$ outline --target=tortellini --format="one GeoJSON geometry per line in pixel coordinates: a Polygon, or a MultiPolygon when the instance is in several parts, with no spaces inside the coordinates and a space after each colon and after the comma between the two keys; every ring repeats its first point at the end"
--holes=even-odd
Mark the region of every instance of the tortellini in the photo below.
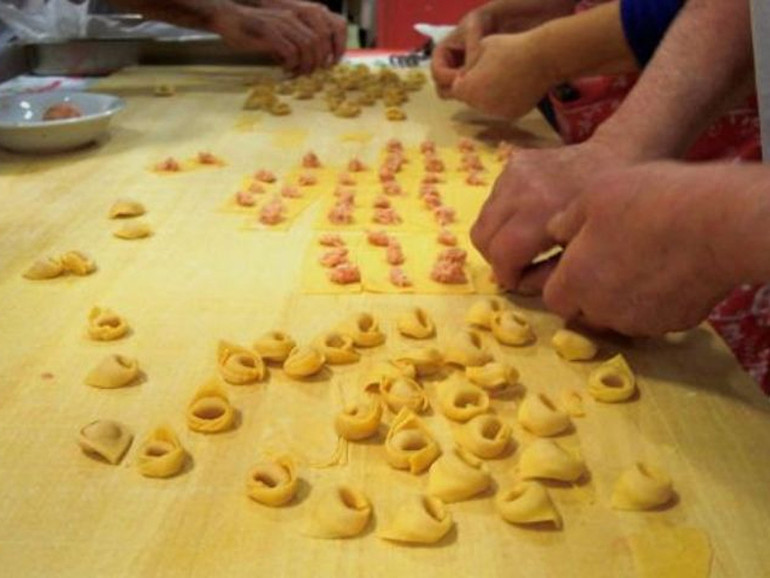
{"type": "Polygon", "coordinates": [[[491,361],[492,357],[483,344],[481,336],[476,331],[468,330],[461,330],[453,335],[446,347],[445,352],[445,362],[455,364],[463,367],[472,366],[482,366],[491,361]]]}
{"type": "Polygon", "coordinates": [[[513,487],[498,494],[495,500],[496,506],[503,519],[510,523],[519,524],[552,523],[556,528],[561,528],[562,520],[552,501],[546,488],[538,482],[520,482],[513,487]]]}
{"type": "Polygon", "coordinates": [[[371,502],[363,492],[348,485],[336,485],[321,493],[307,521],[305,533],[316,538],[334,539],[354,537],[364,531],[371,518],[372,512],[371,502]]]}
{"type": "Polygon", "coordinates": [[[490,322],[490,326],[492,333],[499,343],[506,345],[520,346],[532,343],[535,339],[535,335],[529,322],[525,316],[518,312],[511,310],[504,310],[494,313],[491,317],[490,322]]]}
{"type": "Polygon", "coordinates": [[[395,418],[388,432],[385,443],[386,458],[389,464],[396,469],[407,469],[413,474],[419,474],[427,469],[441,453],[440,447],[422,421],[409,408],[403,408],[395,418]]]}
{"type": "Polygon", "coordinates": [[[557,330],[552,339],[552,344],[557,353],[566,360],[573,361],[591,360],[595,357],[598,351],[598,347],[593,341],[582,335],[573,331],[566,329],[557,330]]]}
{"type": "Polygon", "coordinates": [[[73,250],[74,251],[69,251],[60,256],[60,260],[64,270],[78,276],[85,276],[93,273],[96,269],[96,264],[89,256],[82,252],[73,250]]]}
{"type": "Polygon", "coordinates": [[[95,367],[88,373],[85,379],[85,384],[99,388],[119,388],[132,384],[139,377],[140,371],[138,363],[136,359],[117,354],[112,354],[107,356],[95,367]]]}
{"type": "Polygon", "coordinates": [[[518,415],[518,421],[524,428],[538,436],[552,436],[563,432],[570,427],[571,421],[568,414],[557,406],[551,398],[546,393],[531,393],[525,397],[519,408],[518,415]]]}
{"type": "Polygon", "coordinates": [[[397,414],[402,408],[406,407],[417,413],[421,413],[427,410],[430,404],[426,393],[422,386],[415,380],[405,376],[400,376],[396,377],[383,377],[380,382],[378,389],[389,409],[397,414]]]}
{"type": "Polygon", "coordinates": [[[60,276],[64,271],[64,267],[60,259],[53,257],[46,257],[46,258],[38,260],[23,273],[23,277],[32,280],[40,280],[51,279],[60,276]]]}
{"type": "Polygon", "coordinates": [[[587,471],[584,461],[566,450],[556,442],[546,439],[537,439],[524,448],[519,459],[518,470],[521,477],[526,480],[531,479],[546,479],[567,482],[574,482],[580,479],[587,471]]]}
{"type": "Polygon", "coordinates": [[[432,544],[438,542],[450,531],[454,524],[451,514],[440,499],[432,496],[422,495],[414,495],[404,500],[391,521],[377,534],[380,538],[391,541],[418,544],[432,544]]]}
{"type": "Polygon", "coordinates": [[[503,303],[500,299],[493,297],[489,297],[474,302],[466,313],[466,322],[474,326],[487,329],[491,329],[491,324],[492,316],[504,309],[503,303]]]}
{"type": "Polygon", "coordinates": [[[151,432],[141,446],[136,461],[136,468],[144,477],[165,478],[173,476],[181,471],[185,463],[187,455],[173,430],[166,426],[160,426],[151,432]]]}
{"type": "Polygon", "coordinates": [[[365,379],[364,382],[364,389],[371,391],[373,390],[379,392],[379,386],[382,380],[386,378],[394,379],[404,377],[412,379],[416,376],[416,371],[414,365],[407,363],[396,364],[392,362],[387,361],[383,362],[378,362],[365,379]]]}
{"type": "Polygon", "coordinates": [[[622,472],[614,487],[611,502],[613,508],[624,510],[647,510],[663,506],[670,502],[674,495],[672,481],[666,472],[648,463],[638,462],[631,467],[622,472]]]}
{"type": "Polygon", "coordinates": [[[442,370],[444,362],[444,356],[438,349],[427,347],[425,348],[412,348],[393,360],[398,367],[411,365],[414,369],[416,377],[422,377],[434,375],[442,370]]]}
{"type": "Polygon", "coordinates": [[[397,329],[404,336],[416,339],[427,339],[433,337],[436,332],[435,323],[427,312],[423,309],[419,307],[415,307],[400,315],[397,320],[397,329]]]}
{"type": "Polygon", "coordinates": [[[295,465],[292,459],[284,455],[272,461],[263,461],[253,466],[250,471],[246,486],[248,497],[264,505],[276,507],[289,503],[295,497],[298,487],[298,478],[295,465]]]}
{"type": "Polygon", "coordinates": [[[125,319],[108,308],[94,307],[89,314],[88,319],[88,333],[91,338],[95,340],[106,341],[116,340],[127,334],[129,327],[125,319]]]}
{"type": "Polygon", "coordinates": [[[316,348],[309,346],[302,346],[294,348],[284,362],[283,367],[284,371],[288,376],[296,379],[300,379],[310,377],[318,373],[323,369],[325,362],[324,356],[316,348]]]}
{"type": "Polygon", "coordinates": [[[235,425],[236,413],[224,389],[216,379],[211,379],[199,388],[188,405],[187,412],[187,425],[191,430],[203,433],[219,433],[230,429],[235,425]]]}
{"type": "Polygon", "coordinates": [[[397,106],[390,106],[385,109],[385,118],[390,121],[402,121],[406,119],[406,112],[401,108],[397,106]]]}
{"type": "Polygon", "coordinates": [[[359,313],[351,318],[342,325],[340,331],[348,335],[352,338],[355,345],[361,347],[374,347],[380,345],[385,342],[386,336],[380,329],[377,321],[370,313],[359,313]]]}
{"type": "Polygon", "coordinates": [[[358,441],[372,436],[378,433],[382,415],[382,405],[374,396],[370,398],[346,405],[340,413],[336,416],[334,424],[336,433],[343,438],[350,441],[358,441]]]}
{"type": "Polygon", "coordinates": [[[269,331],[255,341],[253,347],[260,355],[264,360],[282,363],[287,359],[291,351],[296,347],[296,343],[290,336],[283,332],[279,331],[269,331]]]}
{"type": "Polygon", "coordinates": [[[258,353],[237,345],[221,340],[218,345],[217,360],[220,374],[226,382],[235,385],[250,384],[265,378],[266,370],[264,362],[258,353]]]}
{"type": "Polygon", "coordinates": [[[129,222],[124,224],[112,233],[115,237],[127,240],[132,240],[145,238],[152,235],[152,228],[147,223],[139,222],[129,222]]]}
{"type": "Polygon", "coordinates": [[[428,494],[435,496],[448,503],[466,500],[487,490],[493,481],[486,466],[483,462],[461,447],[456,447],[451,451],[442,455],[430,466],[428,482],[428,494]]]}
{"type": "Polygon", "coordinates": [[[584,417],[585,413],[583,397],[581,393],[574,389],[568,388],[561,391],[560,398],[561,405],[566,413],[572,417],[584,417]]]}
{"type": "Polygon", "coordinates": [[[489,391],[497,391],[508,387],[512,387],[517,384],[519,377],[519,373],[517,369],[511,365],[503,362],[491,361],[481,366],[467,366],[465,369],[465,375],[471,382],[489,391]]]}
{"type": "Polygon", "coordinates": [[[491,459],[502,455],[512,442],[512,428],[501,420],[496,414],[482,414],[471,419],[455,431],[455,438],[458,444],[465,448],[480,458],[491,459]]]}
{"type": "Polygon", "coordinates": [[[476,416],[487,412],[489,408],[489,396],[486,391],[474,385],[459,380],[453,379],[442,384],[438,395],[441,411],[446,417],[454,421],[465,422],[476,416]]]}
{"type": "Polygon", "coordinates": [[[631,398],[636,391],[636,382],[634,374],[623,356],[619,354],[602,364],[591,372],[588,378],[588,391],[591,396],[598,401],[609,403],[616,403],[625,401],[631,398]]]}
{"type": "Polygon", "coordinates": [[[119,463],[132,443],[133,435],[126,426],[116,421],[108,420],[97,420],[83,427],[79,432],[78,443],[84,453],[90,456],[97,456],[114,465],[119,463]]]}
{"type": "Polygon", "coordinates": [[[353,339],[348,335],[333,331],[325,334],[318,338],[314,344],[324,357],[327,363],[332,364],[347,364],[357,362],[360,358],[360,354],[355,350],[354,346],[353,339]]]}

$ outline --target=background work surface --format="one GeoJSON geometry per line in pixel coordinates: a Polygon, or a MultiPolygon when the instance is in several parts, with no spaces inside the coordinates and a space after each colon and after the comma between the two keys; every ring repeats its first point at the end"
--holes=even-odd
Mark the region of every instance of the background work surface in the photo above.
{"type": "MultiPolygon", "coordinates": [[[[640,399],[617,407],[588,403],[587,413],[564,443],[580,443],[592,476],[586,484],[551,490],[566,525],[561,532],[507,526],[497,515],[489,496],[451,506],[457,529],[435,548],[400,547],[381,541],[375,534],[406,494],[424,489],[425,479],[389,469],[380,443],[351,445],[346,466],[318,470],[308,464],[326,460],[337,448],[331,421],[363,369],[407,343],[395,332],[394,315],[412,305],[422,305],[436,317],[440,341],[463,326],[462,314],[477,296],[299,295],[300,266],[319,209],[311,207],[287,233],[244,230],[238,217],[219,210],[245,174],[262,167],[288,172],[309,147],[323,156],[375,155],[389,136],[414,144],[427,137],[449,147],[460,137],[499,131],[424,89],[406,106],[409,122],[384,124],[379,109],[352,121],[333,118],[312,101],[284,119],[241,111],[246,71],[236,69],[132,70],[108,81],[102,89],[128,97],[129,106],[102,147],[55,157],[0,156],[0,499],[0,565],[7,576],[252,576],[257,574],[283,576],[635,576],[637,571],[628,541],[635,535],[657,536],[679,526],[705,531],[713,551],[712,576],[762,576],[770,565],[765,533],[770,522],[770,407],[721,342],[705,327],[668,341],[603,342],[604,352],[623,351],[640,377],[640,399]],[[227,389],[241,417],[238,429],[215,437],[191,433],[185,427],[184,410],[194,390],[215,372],[216,344],[220,338],[247,345],[267,329],[283,329],[305,342],[357,310],[374,312],[389,335],[386,346],[364,354],[362,364],[334,372],[329,382],[293,383],[275,369],[266,383],[227,389]],[[345,480],[365,490],[375,504],[376,522],[362,538],[341,542],[313,541],[299,533],[319,487],[345,480]],[[680,501],[662,512],[630,513],[610,510],[609,497],[618,472],[640,457],[660,464],[671,473],[680,501]],[[251,465],[268,453],[291,452],[299,462],[304,485],[296,504],[272,511],[245,498],[245,480],[251,465]],[[170,480],[145,479],[133,467],[135,446],[152,426],[169,422],[194,459],[183,474],[170,480]],[[121,465],[113,467],[85,458],[74,442],[80,426],[99,418],[119,419],[139,438],[121,465]],[[102,391],[82,385],[86,372],[107,353],[136,355],[147,377],[142,384],[122,390],[102,391]],[[91,277],[30,282],[20,275],[36,258],[73,249],[87,251],[100,267],[91,277]],[[155,236],[135,243],[114,239],[106,211],[118,196],[144,201],[155,236]],[[97,303],[125,315],[133,329],[129,338],[113,343],[94,343],[85,337],[86,314],[97,303]],[[227,166],[161,177],[146,168],[169,155],[187,159],[205,148],[225,158],[227,166]],[[177,82],[179,95],[163,99],[150,96],[158,81],[177,82]]],[[[495,353],[518,366],[527,390],[557,392],[565,386],[582,388],[591,365],[571,365],[558,359],[548,344],[561,321],[522,301],[539,336],[536,345],[520,349],[494,347],[495,353]]],[[[554,142],[542,120],[526,117],[508,137],[524,147],[554,142]]],[[[446,450],[451,439],[447,422],[437,412],[425,418],[446,450]]],[[[489,462],[498,485],[504,486],[517,457],[489,462]]],[[[492,405],[508,422],[514,423],[515,402],[501,398],[492,405]]],[[[516,426],[514,434],[521,446],[531,439],[516,426]]],[[[427,387],[435,401],[435,383],[427,387]]]]}

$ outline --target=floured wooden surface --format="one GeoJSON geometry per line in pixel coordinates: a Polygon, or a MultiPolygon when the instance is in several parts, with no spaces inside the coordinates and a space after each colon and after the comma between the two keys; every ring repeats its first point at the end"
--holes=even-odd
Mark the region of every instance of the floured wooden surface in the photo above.
{"type": "MultiPolygon", "coordinates": [[[[635,562],[629,538],[665,528],[695,528],[707,535],[712,553],[711,576],[761,576],[770,565],[764,532],[770,522],[770,449],[770,406],[717,338],[703,328],[668,341],[603,341],[605,352],[623,352],[639,375],[640,399],[620,407],[587,403],[587,414],[563,443],[579,443],[592,474],[588,484],[551,491],[566,524],[562,532],[534,530],[504,524],[488,497],[450,505],[457,529],[436,548],[404,548],[380,541],[374,533],[407,493],[423,490],[427,481],[388,467],[381,443],[350,444],[346,466],[317,469],[308,465],[328,460],[337,447],[332,418],[367,366],[408,344],[395,330],[395,315],[415,304],[433,313],[439,333],[436,343],[463,326],[462,314],[477,296],[302,295],[300,266],[308,244],[314,242],[318,208],[309,208],[287,232],[244,231],[238,218],[221,207],[247,173],[264,167],[288,172],[309,147],[322,156],[375,155],[387,138],[400,137],[409,145],[429,137],[446,146],[491,127],[451,103],[441,103],[426,89],[407,104],[408,123],[384,123],[378,110],[348,122],[318,111],[278,118],[240,110],[245,93],[242,69],[151,70],[128,71],[99,89],[128,97],[129,108],[115,122],[110,140],[103,147],[42,159],[0,153],[0,442],[0,560],[11,576],[151,575],[182,576],[274,574],[327,576],[457,575],[632,576],[645,565],[635,562]],[[238,428],[208,437],[185,429],[185,407],[196,389],[215,372],[218,339],[248,345],[267,329],[283,329],[304,343],[356,311],[372,311],[388,333],[386,346],[364,353],[361,364],[332,371],[331,380],[298,384],[273,371],[267,383],[226,388],[241,418],[238,428]],[[140,441],[155,424],[170,423],[194,459],[183,475],[167,480],[143,479],[133,467],[135,444],[119,467],[86,459],[75,444],[78,428],[99,417],[127,423],[140,441]],[[299,534],[317,488],[344,480],[364,489],[374,504],[376,525],[361,538],[342,542],[314,541],[299,534]],[[654,460],[670,471],[680,500],[672,509],[649,513],[615,512],[608,507],[613,484],[620,471],[638,458],[654,460]],[[297,504],[272,510],[247,500],[244,484],[250,467],[265,455],[290,451],[298,460],[303,484],[297,504]],[[147,379],[139,385],[120,390],[99,390],[82,384],[86,373],[108,352],[137,356],[147,379]],[[72,249],[90,252],[100,269],[92,276],[32,282],[21,275],[36,258],[72,249]],[[107,210],[119,196],[143,202],[154,236],[129,243],[113,237],[107,210]],[[108,306],[126,317],[133,331],[127,339],[108,343],[87,340],[87,314],[94,305],[108,306]],[[168,156],[190,157],[206,149],[226,159],[226,166],[161,177],[146,168],[168,156]],[[174,98],[154,98],[151,87],[163,78],[182,87],[174,98]],[[195,77],[188,87],[173,76],[195,77]]],[[[529,301],[518,302],[531,316],[539,341],[521,350],[491,345],[494,352],[518,367],[529,391],[558,392],[562,387],[582,387],[591,365],[571,365],[557,358],[548,341],[561,323],[529,301]]],[[[519,123],[514,141],[526,146],[554,141],[535,114],[519,123]]],[[[437,412],[425,419],[443,446],[449,447],[451,427],[437,412]]],[[[504,486],[515,455],[489,463],[497,483],[504,486]]],[[[502,398],[492,405],[505,420],[514,423],[515,403],[502,398]]],[[[514,424],[514,436],[521,445],[532,439],[514,424]]],[[[427,387],[433,401],[436,383],[427,387]]]]}

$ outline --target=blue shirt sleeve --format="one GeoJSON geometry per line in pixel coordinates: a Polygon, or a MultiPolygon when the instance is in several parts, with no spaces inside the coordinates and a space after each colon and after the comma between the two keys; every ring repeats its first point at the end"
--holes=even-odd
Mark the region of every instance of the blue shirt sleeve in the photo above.
{"type": "Polygon", "coordinates": [[[645,66],[652,57],[658,45],[686,0],[621,0],[621,18],[625,36],[640,65],[645,66]]]}

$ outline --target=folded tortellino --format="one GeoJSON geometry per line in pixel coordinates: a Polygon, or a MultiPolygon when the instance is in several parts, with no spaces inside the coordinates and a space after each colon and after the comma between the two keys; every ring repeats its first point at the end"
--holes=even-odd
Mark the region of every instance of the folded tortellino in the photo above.
{"type": "Polygon", "coordinates": [[[516,368],[509,364],[503,362],[491,361],[481,366],[467,366],[465,369],[465,375],[471,382],[489,391],[497,391],[508,387],[512,387],[517,384],[519,377],[519,373],[516,368]]]}
{"type": "Polygon", "coordinates": [[[587,471],[583,460],[577,457],[552,440],[544,439],[537,439],[524,448],[519,459],[518,468],[520,476],[524,479],[546,479],[567,482],[574,482],[580,479],[587,471]]]}
{"type": "Polygon", "coordinates": [[[480,458],[489,459],[496,458],[505,452],[512,440],[512,428],[501,420],[496,414],[481,414],[469,420],[455,431],[455,440],[462,446],[480,458]]]}
{"type": "Polygon", "coordinates": [[[64,267],[59,259],[54,257],[48,257],[36,261],[23,273],[23,277],[32,280],[40,280],[51,279],[60,276],[64,271],[64,267]]]}
{"type": "Polygon", "coordinates": [[[438,349],[427,347],[425,348],[413,348],[405,352],[398,357],[394,359],[394,363],[399,367],[407,365],[411,365],[414,369],[416,376],[421,377],[433,375],[441,371],[444,361],[443,355],[438,349]]]}
{"type": "Polygon", "coordinates": [[[631,467],[623,471],[615,484],[611,502],[613,508],[624,510],[647,510],[663,506],[670,502],[674,495],[672,482],[668,474],[663,470],[645,462],[637,462],[631,467]]]}
{"type": "Polygon", "coordinates": [[[136,359],[117,354],[112,354],[107,356],[95,367],[88,373],[85,379],[85,384],[93,387],[102,388],[120,388],[131,384],[138,378],[140,372],[138,363],[136,359]]]}
{"type": "Polygon", "coordinates": [[[170,477],[180,472],[185,463],[187,454],[172,429],[166,426],[161,426],[152,431],[140,447],[136,461],[136,466],[139,472],[145,477],[162,478],[170,477]]]}
{"type": "Polygon", "coordinates": [[[397,328],[402,335],[416,339],[427,339],[434,336],[436,331],[434,322],[428,313],[423,309],[419,307],[415,307],[400,315],[397,320],[397,328]]]}
{"type": "Polygon", "coordinates": [[[446,417],[454,421],[465,422],[476,416],[487,412],[489,408],[489,396],[486,391],[476,386],[457,379],[449,379],[440,386],[438,397],[441,410],[446,417]]]}
{"type": "Polygon", "coordinates": [[[221,340],[218,345],[217,359],[220,374],[225,381],[234,385],[240,385],[252,383],[264,379],[266,372],[265,364],[259,354],[243,347],[221,340]]]}
{"type": "Polygon", "coordinates": [[[413,495],[404,500],[391,521],[377,534],[380,538],[391,541],[415,544],[433,544],[442,539],[451,529],[454,523],[451,514],[440,499],[432,496],[422,495],[413,495]]]}
{"type": "Polygon", "coordinates": [[[558,329],[552,339],[552,344],[557,353],[563,358],[569,361],[575,361],[590,360],[594,358],[598,351],[598,347],[593,341],[578,333],[567,329],[558,329]]]}
{"type": "Polygon", "coordinates": [[[561,528],[562,520],[552,501],[546,488],[538,482],[520,482],[511,488],[499,493],[495,500],[496,506],[503,519],[510,523],[517,524],[552,523],[556,528],[561,528]]]}
{"type": "Polygon", "coordinates": [[[349,335],[344,334],[334,331],[325,334],[318,338],[314,343],[315,348],[323,355],[327,363],[332,364],[347,364],[359,361],[360,357],[359,352],[355,350],[353,340],[349,335]]]}
{"type": "Polygon", "coordinates": [[[116,340],[127,334],[129,328],[127,323],[123,317],[115,313],[109,309],[98,307],[93,307],[88,316],[88,333],[91,338],[95,340],[106,341],[116,340]]]}
{"type": "Polygon", "coordinates": [[[145,238],[151,236],[153,232],[151,227],[147,223],[141,222],[126,222],[112,233],[115,237],[127,240],[132,240],[145,238]]]}
{"type": "Polygon", "coordinates": [[[591,372],[588,378],[588,391],[591,396],[598,401],[609,403],[616,403],[625,401],[631,398],[636,391],[636,381],[633,372],[623,356],[619,354],[602,364],[591,372]]]}
{"type": "Polygon", "coordinates": [[[523,399],[518,412],[518,421],[524,428],[538,436],[552,436],[563,432],[570,427],[571,421],[568,414],[557,406],[547,393],[530,393],[523,399]]]}
{"type": "Polygon", "coordinates": [[[450,363],[464,367],[471,366],[475,367],[484,365],[492,360],[492,356],[483,344],[481,336],[478,332],[471,330],[462,330],[453,334],[448,343],[445,350],[445,362],[450,363]]]}
{"type": "Polygon", "coordinates": [[[90,257],[82,252],[73,250],[65,253],[60,257],[60,261],[65,271],[78,276],[85,276],[93,273],[96,269],[96,264],[90,257]]]}
{"type": "Polygon", "coordinates": [[[494,314],[500,312],[504,309],[503,301],[498,298],[493,297],[489,297],[478,300],[472,304],[466,314],[466,322],[474,326],[487,329],[491,329],[491,321],[494,314]]]}
{"type": "Polygon", "coordinates": [[[444,454],[432,464],[429,471],[428,486],[428,494],[435,496],[448,503],[466,500],[485,491],[490,487],[492,480],[491,476],[485,464],[469,452],[460,447],[456,447],[451,451],[444,454]]]}
{"type": "Polygon", "coordinates": [[[350,441],[358,441],[375,435],[378,431],[382,415],[382,405],[379,400],[372,396],[367,399],[361,400],[356,403],[346,405],[344,409],[336,416],[334,425],[336,433],[343,438],[350,441]]]}
{"type": "Polygon", "coordinates": [[[282,363],[286,360],[292,350],[296,347],[296,343],[290,336],[283,332],[279,331],[269,331],[256,340],[253,347],[260,355],[264,360],[282,363]]]}
{"type": "Polygon", "coordinates": [[[133,435],[126,426],[116,421],[108,420],[98,420],[88,424],[79,431],[78,444],[86,455],[99,457],[112,464],[118,464],[132,443],[133,435]]]}
{"type": "Polygon", "coordinates": [[[248,497],[264,505],[275,507],[281,506],[290,502],[296,494],[298,487],[298,478],[295,465],[292,459],[286,456],[282,456],[270,461],[265,461],[258,463],[251,468],[246,486],[248,497]]]}
{"type": "Polygon", "coordinates": [[[416,380],[403,376],[397,377],[383,377],[380,382],[378,390],[389,409],[394,413],[398,413],[402,408],[406,407],[417,413],[422,413],[428,409],[430,405],[427,395],[423,387],[416,380]]]}
{"type": "Polygon", "coordinates": [[[385,335],[380,329],[377,321],[370,313],[358,313],[341,325],[340,331],[350,336],[353,340],[354,344],[360,347],[374,347],[380,345],[385,342],[385,335]]]}
{"type": "Polygon", "coordinates": [[[405,377],[411,379],[415,378],[416,372],[414,365],[407,363],[396,364],[388,361],[378,362],[368,374],[364,380],[363,387],[366,391],[379,392],[379,387],[382,380],[387,378],[394,379],[405,377]]]}
{"type": "Polygon", "coordinates": [[[145,208],[141,202],[128,199],[118,199],[112,206],[109,211],[109,219],[126,218],[140,216],[145,214],[145,208]]]}
{"type": "Polygon", "coordinates": [[[230,429],[234,426],[236,417],[235,410],[231,404],[225,391],[217,379],[210,379],[197,390],[187,407],[187,425],[191,430],[203,433],[219,433],[230,429]]]}
{"type": "Polygon", "coordinates": [[[298,346],[293,349],[286,360],[284,361],[283,368],[287,376],[297,379],[301,379],[315,375],[323,369],[325,362],[325,358],[316,348],[309,346],[298,346]]]}
{"type": "Polygon", "coordinates": [[[305,533],[312,537],[328,539],[350,538],[360,534],[365,529],[371,518],[372,510],[371,502],[364,493],[357,489],[347,485],[336,485],[321,492],[306,524],[305,533]]]}
{"type": "Polygon", "coordinates": [[[561,405],[567,414],[572,417],[585,417],[585,411],[582,393],[574,389],[568,388],[561,391],[560,398],[561,405]]]}
{"type": "Polygon", "coordinates": [[[441,453],[440,447],[422,421],[409,408],[403,408],[394,419],[388,432],[385,443],[386,457],[391,466],[397,469],[407,469],[413,474],[419,474],[427,469],[441,453]]]}
{"type": "Polygon", "coordinates": [[[520,346],[529,344],[535,341],[535,335],[529,322],[523,314],[512,310],[504,310],[493,314],[491,318],[490,325],[494,337],[502,344],[516,346],[520,346]]]}

